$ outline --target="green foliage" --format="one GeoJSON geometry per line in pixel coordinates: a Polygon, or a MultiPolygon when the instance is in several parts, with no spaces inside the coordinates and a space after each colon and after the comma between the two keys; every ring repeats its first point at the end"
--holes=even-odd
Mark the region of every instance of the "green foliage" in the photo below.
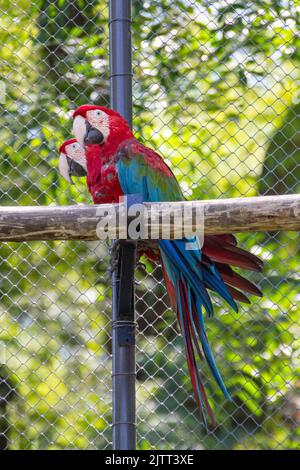
{"type": "MultiPolygon", "coordinates": [[[[133,0],[134,126],[140,138],[159,151],[172,166],[186,195],[193,199],[251,196],[263,192],[294,192],[298,191],[299,105],[295,103],[299,73],[297,1],[265,1],[226,2],[163,0],[147,1],[133,0]]],[[[138,448],[295,448],[300,445],[295,406],[299,373],[299,275],[298,239],[293,233],[244,235],[239,237],[240,242],[267,261],[264,275],[252,275],[264,292],[264,298],[235,314],[222,305],[217,305],[215,317],[207,321],[209,338],[216,353],[217,361],[235,401],[225,404],[211,379],[207,385],[219,424],[217,429],[207,433],[199,421],[192,395],[182,348],[173,313],[167,309],[160,271],[146,261],[147,269],[137,271],[138,363],[138,448]]],[[[6,350],[6,364],[0,369],[0,407],[6,406],[8,415],[0,423],[1,429],[6,429],[10,448],[106,448],[111,441],[110,288],[106,279],[107,249],[101,243],[31,242],[21,244],[3,243],[0,250],[1,270],[0,339],[6,350]]],[[[91,0],[55,1],[4,0],[0,21],[2,78],[6,87],[6,102],[1,105],[0,125],[1,173],[0,197],[3,205],[65,204],[90,201],[83,180],[71,188],[57,175],[57,146],[71,134],[70,110],[87,102],[108,104],[108,2],[91,0]]]]}

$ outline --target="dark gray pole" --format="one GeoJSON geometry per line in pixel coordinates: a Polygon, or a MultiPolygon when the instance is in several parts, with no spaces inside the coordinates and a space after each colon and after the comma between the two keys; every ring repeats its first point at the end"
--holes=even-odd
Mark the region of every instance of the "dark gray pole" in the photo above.
{"type": "MultiPolygon", "coordinates": [[[[113,324],[112,340],[113,372],[113,445],[115,450],[134,450],[136,446],[136,412],[135,383],[136,379],[134,293],[135,244],[131,242],[121,242],[117,268],[113,275],[113,324]]],[[[131,0],[110,0],[110,85],[111,107],[116,110],[132,125],[132,77],[131,54],[131,0]]]]}
{"type": "Polygon", "coordinates": [[[131,43],[131,0],[110,0],[110,68],[111,104],[112,108],[118,111],[132,127],[132,58],[131,43]]]}

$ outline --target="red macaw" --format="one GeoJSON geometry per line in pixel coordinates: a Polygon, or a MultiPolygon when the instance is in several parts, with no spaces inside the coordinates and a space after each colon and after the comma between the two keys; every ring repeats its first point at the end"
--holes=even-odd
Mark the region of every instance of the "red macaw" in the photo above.
{"type": "MultiPolygon", "coordinates": [[[[237,266],[246,269],[260,271],[263,263],[254,255],[237,247],[235,236],[229,235],[205,236],[204,247],[191,251],[186,249],[187,239],[179,240],[159,240],[160,257],[166,285],[172,307],[177,315],[181,331],[185,341],[186,356],[196,401],[204,421],[206,412],[214,423],[214,416],[206,395],[197,362],[197,354],[200,360],[205,357],[215,379],[226,398],[230,397],[218,370],[208,342],[203,314],[203,309],[212,317],[213,308],[207,289],[214,291],[227,301],[232,308],[237,311],[236,300],[249,303],[248,299],[240,290],[259,296],[262,295],[259,289],[249,281],[233,271],[231,266],[237,266]]],[[[95,202],[98,202],[97,194],[110,187],[111,197],[119,199],[120,192],[126,194],[143,194],[143,200],[152,202],[184,200],[179,186],[172,172],[159,155],[136,140],[127,122],[116,112],[103,107],[92,105],[86,105],[78,108],[74,113],[74,134],[80,145],[85,147],[88,186],[95,202]],[[103,164],[109,164],[112,177],[106,178],[102,172],[103,164]],[[112,180],[115,186],[109,186],[112,180]]],[[[187,241],[198,243],[197,236],[187,241]]]]}

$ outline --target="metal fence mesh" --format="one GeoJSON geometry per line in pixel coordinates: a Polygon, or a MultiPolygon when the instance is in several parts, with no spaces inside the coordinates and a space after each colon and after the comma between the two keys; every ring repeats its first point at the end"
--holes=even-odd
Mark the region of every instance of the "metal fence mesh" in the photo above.
{"type": "MultiPolygon", "coordinates": [[[[284,0],[222,1],[134,0],[133,8],[134,128],[141,139],[161,153],[174,170],[186,195],[192,199],[294,193],[299,190],[300,171],[299,108],[299,2],[284,0]]],[[[138,449],[228,448],[233,449],[278,449],[299,447],[300,398],[299,393],[299,239],[296,233],[239,235],[239,242],[266,261],[264,274],[251,277],[264,290],[264,297],[240,309],[238,316],[216,301],[215,317],[208,321],[208,334],[220,368],[235,401],[225,403],[210,379],[207,384],[218,421],[217,429],[206,432],[201,424],[192,395],[181,341],[173,313],[168,309],[160,269],[148,264],[137,269],[138,370],[137,375],[138,449]]],[[[27,243],[3,243],[0,248],[1,265],[0,302],[0,447],[14,449],[111,448],[111,290],[105,275],[108,259],[106,246],[102,243],[66,242],[31,242],[27,243]]],[[[0,7],[1,114],[0,118],[1,178],[1,204],[48,205],[90,201],[83,180],[70,187],[59,177],[57,169],[57,146],[71,134],[70,112],[79,105],[90,102],[105,105],[109,102],[109,74],[108,1],[92,0],[56,1],[2,0],[0,7]]]]}

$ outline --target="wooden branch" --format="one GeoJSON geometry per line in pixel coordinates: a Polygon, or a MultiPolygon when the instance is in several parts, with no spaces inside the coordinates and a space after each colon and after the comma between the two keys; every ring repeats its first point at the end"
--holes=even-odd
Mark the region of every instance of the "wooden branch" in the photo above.
{"type": "MultiPolygon", "coordinates": [[[[183,207],[187,207],[192,210],[193,217],[189,218],[185,224],[186,234],[202,228],[195,224],[195,215],[197,210],[204,209],[205,234],[215,234],[256,231],[278,231],[285,230],[296,231],[300,230],[300,195],[286,195],[284,196],[272,196],[204,201],[161,203],[144,203],[146,219],[150,220],[150,213],[160,217],[161,223],[151,225],[157,228],[166,227],[166,221],[169,216],[170,210],[174,211],[174,220],[171,220],[171,237],[178,233],[178,224],[174,224],[181,216],[183,207]]],[[[116,210],[119,215],[124,209],[124,204],[111,205],[107,204],[99,206],[90,205],[62,206],[17,206],[1,207],[0,212],[0,241],[56,240],[97,240],[96,229],[97,223],[104,218],[96,214],[98,210],[106,209],[109,211],[116,210]]],[[[113,237],[113,233],[109,230],[109,234],[113,237]]]]}

